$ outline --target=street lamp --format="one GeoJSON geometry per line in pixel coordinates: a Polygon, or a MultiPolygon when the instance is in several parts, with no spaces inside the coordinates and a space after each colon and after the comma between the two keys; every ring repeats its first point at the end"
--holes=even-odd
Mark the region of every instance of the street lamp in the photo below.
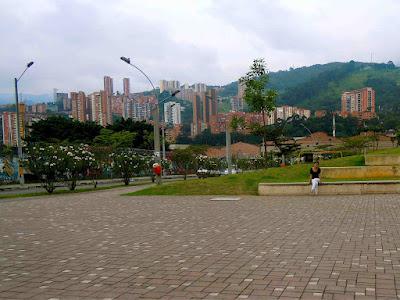
{"type": "MultiPolygon", "coordinates": [[[[18,83],[21,78],[27,70],[28,69],[35,63],[32,61],[27,64],[27,65],[25,69],[22,73],[18,78],[14,78],[15,90],[16,109],[17,127],[17,139],[18,157],[19,161],[18,162],[18,171],[19,181],[22,186],[24,183],[24,176],[22,164],[23,155],[22,150],[21,134],[20,129],[21,131],[20,124],[20,113],[19,109],[18,88],[18,83]]],[[[23,119],[22,122],[24,121],[23,119]]]]}
{"type": "Polygon", "coordinates": [[[122,57],[120,57],[121,60],[138,70],[140,73],[144,75],[151,85],[153,89],[154,96],[155,96],[157,101],[155,109],[151,111],[154,112],[153,119],[154,117],[154,154],[156,158],[156,161],[160,163],[160,146],[159,125],[159,112],[158,99],[155,87],[151,80],[144,71],[143,71],[138,67],[136,65],[132,64],[130,58],[122,57]]]}
{"type": "MultiPolygon", "coordinates": [[[[171,98],[181,91],[178,91],[180,90],[174,92],[168,97],[159,102],[158,103],[158,99],[155,87],[151,80],[143,70],[142,70],[137,66],[131,63],[131,62],[130,58],[122,57],[120,57],[121,60],[138,70],[140,73],[144,75],[151,85],[153,89],[154,96],[156,97],[156,104],[154,109],[152,109],[153,116],[154,122],[154,152],[156,159],[157,163],[161,163],[160,148],[160,142],[159,121],[159,104],[171,98]]],[[[161,183],[161,177],[160,179],[159,184],[161,183]]]]}

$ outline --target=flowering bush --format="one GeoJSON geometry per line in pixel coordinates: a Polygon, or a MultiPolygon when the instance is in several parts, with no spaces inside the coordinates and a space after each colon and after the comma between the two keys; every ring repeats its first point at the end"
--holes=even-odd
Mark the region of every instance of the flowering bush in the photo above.
{"type": "Polygon", "coordinates": [[[89,146],[85,145],[75,146],[56,146],[50,145],[48,146],[35,146],[29,149],[28,148],[26,163],[29,170],[41,180],[43,186],[47,192],[52,193],[55,188],[55,183],[58,181],[68,181],[69,189],[74,190],[76,186],[76,182],[79,177],[83,177],[87,171],[95,162],[93,154],[87,150],[89,146]]]}
{"type": "Polygon", "coordinates": [[[115,172],[123,178],[125,185],[129,185],[129,179],[135,175],[139,175],[141,171],[149,170],[150,166],[151,157],[139,154],[131,149],[123,149],[111,154],[110,153],[110,157],[112,161],[111,166],[113,171],[115,172]]]}
{"type": "Polygon", "coordinates": [[[95,155],[88,150],[88,145],[82,145],[76,146],[60,146],[61,157],[62,157],[64,164],[63,176],[65,181],[68,182],[68,185],[71,191],[75,189],[78,178],[84,176],[88,172],[89,168],[94,167],[96,163],[94,156],[95,155]]]}
{"type": "Polygon", "coordinates": [[[64,161],[62,157],[62,153],[61,148],[49,145],[51,146],[33,147],[28,150],[27,155],[26,164],[30,171],[40,179],[43,186],[48,193],[52,193],[55,188],[55,183],[62,178],[64,167],[64,161]]]}
{"type": "Polygon", "coordinates": [[[204,169],[218,171],[223,169],[226,168],[226,164],[225,160],[219,158],[215,158],[209,157],[205,155],[197,155],[196,158],[197,165],[199,169],[204,169]]]}
{"type": "Polygon", "coordinates": [[[234,162],[237,166],[239,169],[246,170],[253,170],[262,169],[270,167],[275,167],[280,166],[278,162],[272,159],[272,157],[268,157],[268,160],[265,159],[265,157],[259,156],[260,157],[250,158],[242,158],[234,160],[234,162]]]}

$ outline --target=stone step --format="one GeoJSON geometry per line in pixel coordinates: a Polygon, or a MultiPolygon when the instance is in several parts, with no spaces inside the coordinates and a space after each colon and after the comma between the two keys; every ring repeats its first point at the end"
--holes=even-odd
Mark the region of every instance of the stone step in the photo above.
{"type": "MultiPolygon", "coordinates": [[[[349,195],[372,194],[391,194],[400,193],[400,180],[384,180],[380,181],[350,181],[330,182],[322,183],[319,187],[318,195],[349,195]]],[[[287,196],[310,195],[311,185],[305,182],[297,182],[295,183],[260,183],[258,187],[258,194],[265,196],[287,196]]]]}

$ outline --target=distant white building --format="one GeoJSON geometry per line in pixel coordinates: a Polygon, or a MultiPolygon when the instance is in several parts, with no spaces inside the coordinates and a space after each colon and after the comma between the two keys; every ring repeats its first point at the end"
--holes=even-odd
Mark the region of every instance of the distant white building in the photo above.
{"type": "Polygon", "coordinates": [[[181,107],[180,103],[174,102],[168,102],[164,104],[164,117],[165,123],[166,123],[170,125],[180,125],[181,123],[181,107]]]}

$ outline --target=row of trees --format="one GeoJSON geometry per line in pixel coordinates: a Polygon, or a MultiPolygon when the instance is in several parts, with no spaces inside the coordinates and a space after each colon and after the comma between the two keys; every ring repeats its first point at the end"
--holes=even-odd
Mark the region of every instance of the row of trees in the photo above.
{"type": "Polygon", "coordinates": [[[41,120],[32,124],[30,128],[30,133],[26,140],[27,144],[44,143],[53,143],[76,144],[83,143],[92,145],[122,147],[129,147],[145,149],[152,149],[153,145],[153,126],[143,121],[134,121],[131,119],[119,119],[115,121],[113,125],[108,125],[105,129],[93,122],[81,122],[60,116],[51,116],[45,120],[41,120]]]}
{"type": "MultiPolygon", "coordinates": [[[[97,180],[102,177],[105,171],[111,171],[114,176],[122,179],[127,186],[132,178],[138,176],[152,176],[152,166],[155,161],[154,155],[147,153],[142,153],[130,148],[93,147],[86,144],[63,146],[65,145],[43,144],[35,146],[28,147],[25,160],[24,159],[25,167],[37,180],[39,180],[48,193],[52,193],[56,188],[58,183],[66,184],[70,190],[75,190],[78,180],[88,179],[92,180],[95,187],[97,186],[97,180]]],[[[167,159],[162,161],[163,168],[172,174],[183,174],[185,180],[188,173],[195,173],[198,169],[217,170],[222,170],[227,167],[225,159],[208,157],[205,155],[206,147],[191,146],[185,149],[179,149],[172,151],[167,159]]],[[[264,158],[259,157],[251,159],[242,159],[234,160],[234,163],[240,168],[244,170],[258,169],[266,166],[264,158]]]]}
{"type": "Polygon", "coordinates": [[[149,174],[154,160],[151,155],[140,154],[130,149],[117,149],[108,154],[98,155],[98,151],[93,151],[93,148],[85,144],[64,146],[62,145],[42,144],[38,146],[29,147],[24,161],[26,169],[40,181],[47,192],[52,193],[56,187],[56,182],[61,182],[66,183],[70,190],[75,190],[78,180],[85,179],[92,179],[96,188],[97,184],[97,179],[101,176],[105,169],[109,168],[116,176],[121,177],[127,186],[131,178],[143,174],[149,174]]]}

